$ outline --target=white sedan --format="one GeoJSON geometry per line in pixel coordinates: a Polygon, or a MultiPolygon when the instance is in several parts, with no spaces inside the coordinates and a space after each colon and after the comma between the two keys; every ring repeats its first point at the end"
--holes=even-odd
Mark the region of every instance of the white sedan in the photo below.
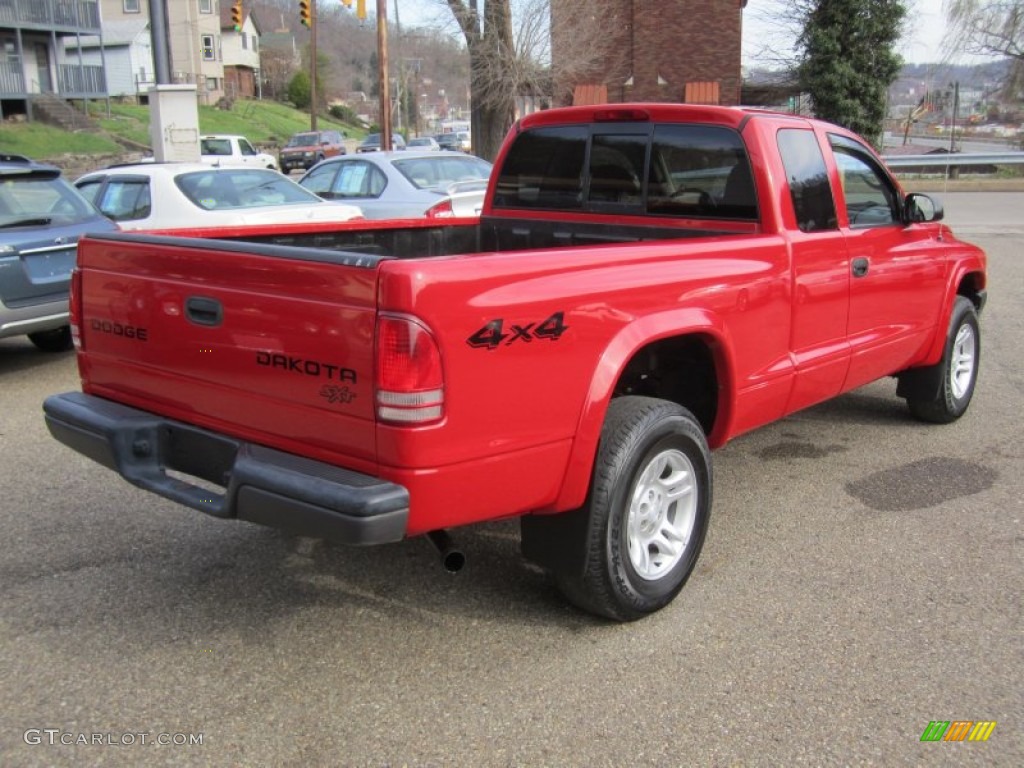
{"type": "Polygon", "coordinates": [[[334,221],[338,222],[364,218],[360,208],[325,201],[278,172],[264,169],[234,168],[214,168],[203,164],[183,163],[153,164],[145,163],[111,168],[86,174],[75,181],[75,186],[102,213],[119,224],[123,231],[188,229],[211,227],[334,221]]]}

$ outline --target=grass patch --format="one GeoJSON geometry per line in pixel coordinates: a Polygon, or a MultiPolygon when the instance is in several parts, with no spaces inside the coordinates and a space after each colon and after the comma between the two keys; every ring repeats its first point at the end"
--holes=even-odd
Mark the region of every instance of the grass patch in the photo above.
{"type": "Polygon", "coordinates": [[[103,134],[84,132],[68,132],[40,123],[24,123],[20,124],[3,124],[0,128],[0,149],[5,152],[21,154],[34,159],[48,157],[54,155],[56,149],[63,153],[84,154],[106,154],[118,152],[120,148],[116,142],[103,134]]]}
{"type": "MultiPolygon", "coordinates": [[[[250,100],[236,100],[230,111],[208,106],[198,106],[200,134],[242,134],[256,144],[266,146],[280,146],[294,133],[310,129],[309,114],[277,102],[250,100]]],[[[130,104],[111,104],[109,117],[105,103],[95,102],[89,106],[90,114],[98,120],[104,131],[144,144],[149,145],[149,107],[130,104]]],[[[361,139],[365,134],[364,128],[339,122],[329,117],[318,116],[318,128],[341,130],[350,138],[361,139]]]]}

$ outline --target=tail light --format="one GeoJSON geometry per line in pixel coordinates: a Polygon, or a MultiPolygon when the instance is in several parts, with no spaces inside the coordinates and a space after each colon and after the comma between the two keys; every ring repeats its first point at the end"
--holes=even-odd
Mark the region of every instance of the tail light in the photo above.
{"type": "Polygon", "coordinates": [[[72,269],[70,289],[69,306],[70,331],[75,350],[84,351],[84,339],[81,332],[82,274],[80,268],[76,267],[72,269]]]}
{"type": "Polygon", "coordinates": [[[376,344],[376,408],[378,418],[382,421],[406,424],[421,424],[439,420],[443,417],[444,394],[443,371],[439,347],[430,331],[418,322],[408,317],[383,315],[378,320],[376,344]]]}
{"type": "Polygon", "coordinates": [[[453,218],[455,215],[451,199],[445,199],[428,209],[425,213],[426,218],[453,218]]]}

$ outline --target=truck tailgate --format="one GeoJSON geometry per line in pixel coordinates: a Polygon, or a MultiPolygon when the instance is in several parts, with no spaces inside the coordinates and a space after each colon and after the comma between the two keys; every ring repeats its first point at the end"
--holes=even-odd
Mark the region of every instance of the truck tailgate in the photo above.
{"type": "Polygon", "coordinates": [[[80,368],[85,392],[276,448],[330,461],[343,460],[369,471],[376,460],[372,374],[378,256],[306,248],[143,235],[119,234],[84,239],[79,246],[78,317],[86,318],[80,332],[80,368]]]}

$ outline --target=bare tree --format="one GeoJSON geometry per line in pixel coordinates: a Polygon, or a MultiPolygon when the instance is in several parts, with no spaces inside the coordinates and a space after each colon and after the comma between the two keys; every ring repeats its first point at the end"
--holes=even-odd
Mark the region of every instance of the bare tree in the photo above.
{"type": "Polygon", "coordinates": [[[470,81],[472,128],[471,140],[476,154],[491,159],[496,155],[502,140],[514,117],[515,95],[508,83],[514,81],[514,41],[512,30],[510,0],[446,0],[465,38],[470,59],[470,81]],[[478,10],[482,1],[483,11],[478,10]]]}
{"type": "Polygon", "coordinates": [[[985,57],[1009,59],[1011,65],[1007,76],[1006,89],[1010,95],[1015,95],[1024,85],[1024,0],[947,0],[944,4],[948,25],[944,46],[946,56],[951,59],[960,54],[985,57]]]}

